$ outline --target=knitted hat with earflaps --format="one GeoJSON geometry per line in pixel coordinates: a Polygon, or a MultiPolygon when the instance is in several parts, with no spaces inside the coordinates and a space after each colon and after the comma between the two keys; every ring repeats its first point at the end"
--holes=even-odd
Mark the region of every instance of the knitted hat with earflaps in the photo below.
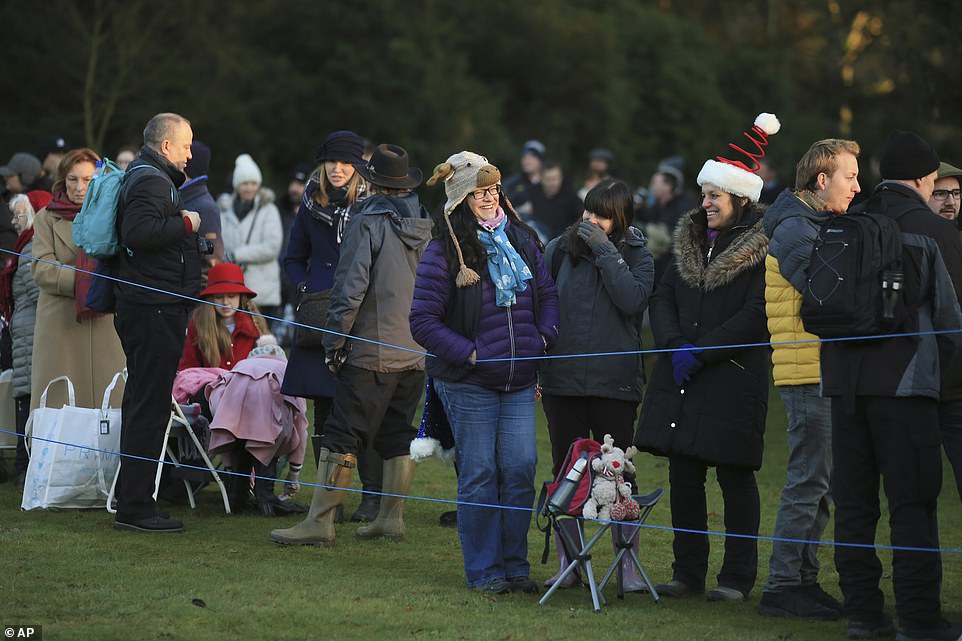
{"type": "MultiPolygon", "coordinates": [[[[460,266],[455,282],[458,287],[472,286],[481,280],[476,271],[465,265],[461,249],[450,221],[450,214],[474,190],[485,188],[500,183],[501,172],[484,157],[469,151],[462,151],[451,156],[443,163],[436,166],[432,176],[427,180],[427,185],[434,185],[440,180],[444,181],[447,199],[443,213],[449,233],[454,243],[460,266]]],[[[510,204],[501,193],[502,205],[510,209],[510,204]]]]}

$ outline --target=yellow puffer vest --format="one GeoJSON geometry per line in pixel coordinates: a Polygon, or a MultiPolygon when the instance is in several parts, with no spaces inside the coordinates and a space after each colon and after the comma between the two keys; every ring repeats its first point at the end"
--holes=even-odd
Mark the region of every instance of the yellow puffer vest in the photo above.
{"type": "Polygon", "coordinates": [[[818,337],[805,331],[800,317],[801,295],[780,273],[777,259],[770,254],[766,258],[766,287],[765,292],[767,321],[773,347],[773,370],[774,384],[778,386],[812,384],[820,384],[820,345],[818,337]],[[788,344],[777,344],[792,341],[817,341],[788,344]]]}

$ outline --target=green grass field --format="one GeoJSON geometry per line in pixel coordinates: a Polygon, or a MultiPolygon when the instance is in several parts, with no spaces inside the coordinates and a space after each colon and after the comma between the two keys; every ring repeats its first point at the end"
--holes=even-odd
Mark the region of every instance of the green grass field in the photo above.
{"type": "MultiPolygon", "coordinates": [[[[648,595],[631,594],[619,601],[612,586],[606,591],[610,602],[600,615],[593,614],[587,589],[562,590],[544,607],[535,595],[481,596],[465,588],[456,530],[437,527],[438,515],[451,506],[426,499],[407,502],[407,543],[357,542],[353,535],[357,524],[339,524],[337,547],[330,549],[280,547],[267,541],[269,530],[296,520],[224,515],[217,493],[208,486],[196,511],[184,506],[171,506],[173,515],[186,521],[184,534],[149,535],[117,532],[111,529],[112,517],[104,511],[20,512],[20,497],[8,482],[0,487],[0,624],[43,625],[44,640],[411,639],[559,640],[564,639],[736,639],[819,640],[845,637],[845,622],[819,623],[766,619],[754,613],[772,546],[763,540],[759,547],[759,581],[747,604],[715,604],[700,599],[666,600],[657,606],[648,595]]],[[[762,508],[762,535],[771,535],[785,468],[784,411],[776,391],[771,389],[765,463],[758,476],[762,508]]],[[[411,492],[417,496],[451,500],[455,497],[455,475],[452,467],[432,460],[420,465],[411,492]]],[[[670,579],[671,533],[663,529],[641,532],[641,558],[655,583],[670,579]]],[[[940,512],[943,549],[962,549],[960,500],[946,466],[940,512]]],[[[959,554],[945,554],[943,596],[946,617],[962,619],[962,566],[959,554]]],[[[666,461],[641,454],[636,459],[641,492],[668,485],[666,461]]],[[[532,527],[529,538],[532,577],[540,581],[554,573],[554,550],[548,565],[539,564],[544,537],[532,527]]],[[[839,596],[830,547],[821,548],[822,586],[839,596]]],[[[547,435],[539,406],[539,479],[547,479],[550,465],[547,435]]],[[[709,484],[710,528],[723,530],[720,493],[715,483],[709,484]]],[[[670,518],[667,497],[655,509],[648,523],[668,527],[670,518]]],[[[713,537],[709,588],[719,567],[722,539],[713,537]]],[[[882,552],[888,609],[891,613],[890,553],[882,552]]],[[[597,546],[596,567],[607,567],[612,555],[609,544],[597,546]]],[[[885,513],[877,542],[888,544],[885,513]]],[[[314,479],[312,459],[301,478],[314,479]]],[[[348,515],[360,498],[349,497],[348,515]]],[[[310,501],[310,487],[299,498],[310,501]]]]}

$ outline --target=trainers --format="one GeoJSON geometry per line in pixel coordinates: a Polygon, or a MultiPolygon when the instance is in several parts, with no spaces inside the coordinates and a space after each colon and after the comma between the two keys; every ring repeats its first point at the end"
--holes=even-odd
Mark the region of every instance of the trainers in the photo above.
{"type": "Polygon", "coordinates": [[[513,585],[503,578],[495,578],[477,586],[472,587],[471,589],[482,594],[489,594],[498,595],[510,593],[513,585]]]}
{"type": "Polygon", "coordinates": [[[806,594],[811,599],[828,608],[836,610],[840,614],[844,614],[844,607],[842,603],[826,591],[816,582],[810,585],[800,587],[802,592],[806,594]]]}
{"type": "Polygon", "coordinates": [[[757,610],[762,616],[816,620],[837,620],[841,615],[837,610],[829,608],[815,600],[804,590],[798,587],[775,592],[763,592],[757,610]]]}
{"type": "Polygon", "coordinates": [[[957,641],[962,638],[962,624],[942,620],[933,627],[917,628],[901,627],[896,635],[896,641],[957,641]]]}
{"type": "Polygon", "coordinates": [[[746,595],[737,589],[725,586],[719,586],[711,590],[706,595],[706,600],[712,602],[737,602],[746,600],[746,595]]]}
{"type": "Polygon", "coordinates": [[[157,515],[131,522],[116,520],[113,527],[117,530],[124,530],[146,532],[178,532],[183,531],[183,525],[181,521],[162,517],[157,515]]]}
{"type": "Polygon", "coordinates": [[[516,592],[529,593],[527,594],[537,593],[540,591],[538,585],[527,576],[519,576],[507,579],[512,591],[516,592]]]}
{"type": "Polygon", "coordinates": [[[892,618],[883,612],[873,617],[852,616],[849,620],[847,634],[849,639],[872,639],[892,636],[894,629],[892,618]]]}
{"type": "Polygon", "coordinates": [[[655,588],[659,596],[678,597],[690,596],[692,595],[701,594],[704,590],[696,590],[680,580],[674,579],[667,583],[656,585],[655,588]]]}

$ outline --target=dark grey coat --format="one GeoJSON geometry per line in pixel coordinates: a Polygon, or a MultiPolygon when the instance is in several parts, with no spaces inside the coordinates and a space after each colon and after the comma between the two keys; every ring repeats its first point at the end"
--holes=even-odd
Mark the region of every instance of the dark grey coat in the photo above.
{"type": "MultiPolygon", "coordinates": [[[[641,347],[641,320],[654,284],[654,263],[643,234],[631,226],[626,239],[600,256],[584,256],[575,261],[567,252],[567,235],[551,240],[546,249],[545,262],[550,269],[559,264],[556,253],[564,255],[555,278],[560,300],[559,340],[549,355],[585,354],[638,351],[641,347]]],[[[614,356],[549,359],[542,361],[540,378],[544,394],[563,396],[593,396],[641,402],[643,394],[643,366],[641,353],[614,356]]]]}

